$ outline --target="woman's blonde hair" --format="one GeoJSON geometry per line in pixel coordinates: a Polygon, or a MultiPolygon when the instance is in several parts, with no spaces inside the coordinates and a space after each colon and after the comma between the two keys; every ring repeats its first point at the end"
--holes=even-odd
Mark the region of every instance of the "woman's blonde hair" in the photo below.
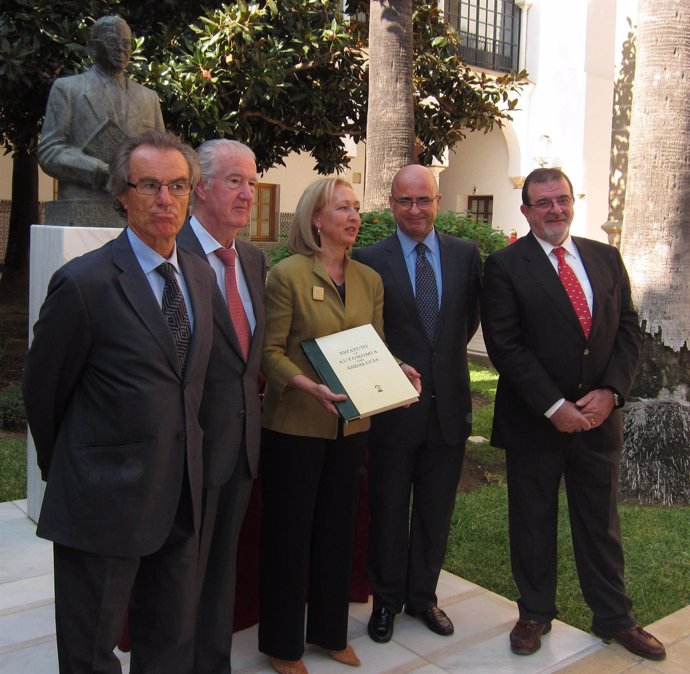
{"type": "Polygon", "coordinates": [[[313,223],[315,215],[330,202],[335,186],[342,186],[352,189],[351,183],[341,178],[334,178],[322,178],[309,185],[302,194],[296,207],[293,220],[288,233],[288,246],[291,252],[306,255],[313,255],[321,250],[320,244],[316,228],[313,223]]]}

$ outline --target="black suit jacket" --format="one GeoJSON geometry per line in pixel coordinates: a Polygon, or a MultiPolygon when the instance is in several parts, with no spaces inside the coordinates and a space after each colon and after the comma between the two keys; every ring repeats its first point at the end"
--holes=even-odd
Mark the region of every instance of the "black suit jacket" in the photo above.
{"type": "Polygon", "coordinates": [[[419,444],[426,438],[432,395],[435,395],[437,413],[445,442],[450,445],[463,444],[471,431],[471,400],[466,346],[479,324],[479,299],[481,268],[478,248],[475,244],[438,232],[443,290],[440,309],[438,337],[433,349],[429,344],[418,311],[413,289],[397,234],[369,247],[356,249],[352,257],[370,266],[381,275],[384,285],[384,330],[387,344],[394,355],[417,369],[422,376],[423,393],[418,403],[375,416],[372,420],[372,433],[384,436],[387,444],[419,444]]]}
{"type": "Polygon", "coordinates": [[[158,550],[170,533],[186,474],[189,480],[195,525],[199,527],[202,474],[202,434],[198,418],[213,332],[211,300],[217,289],[214,273],[194,255],[178,249],[178,257],[193,308],[194,328],[184,377],[179,370],[173,336],[124,231],[117,239],[65,265],[53,275],[34,333],[34,339],[29,351],[23,384],[28,420],[37,450],[39,465],[47,485],[37,531],[39,536],[76,549],[108,556],[143,556],[158,550]]]}
{"type": "MultiPolygon", "coordinates": [[[[251,341],[249,355],[246,363],[226,305],[219,293],[214,303],[214,343],[208,371],[204,401],[201,411],[201,422],[205,433],[204,448],[204,487],[219,486],[227,482],[232,474],[240,452],[245,450],[252,476],[257,478],[260,449],[261,421],[261,407],[258,389],[258,383],[265,329],[265,311],[264,290],[266,275],[266,264],[263,252],[251,244],[236,239],[235,245],[251,298],[256,324],[251,341]]],[[[179,245],[188,249],[208,262],[203,249],[188,221],[177,236],[179,245]]]]}
{"type": "MultiPolygon", "coordinates": [[[[596,388],[611,387],[625,397],[631,386],[640,350],[641,336],[637,314],[632,303],[628,276],[619,253],[615,247],[588,239],[573,236],[593,291],[594,303],[590,336],[586,339],[562,283],[538,241],[530,234],[488,257],[485,265],[482,299],[482,327],[488,354],[500,374],[495,403],[492,444],[499,447],[516,448],[569,442],[570,435],[558,432],[544,414],[559,398],[574,401],[596,388]]],[[[620,446],[622,439],[621,412],[616,409],[597,430],[586,433],[588,441],[602,443],[602,447],[620,446]]]]}

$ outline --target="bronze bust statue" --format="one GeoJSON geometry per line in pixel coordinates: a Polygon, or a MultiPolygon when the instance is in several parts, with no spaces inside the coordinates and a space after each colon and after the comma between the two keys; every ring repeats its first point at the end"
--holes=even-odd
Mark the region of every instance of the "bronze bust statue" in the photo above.
{"type": "Polygon", "coordinates": [[[119,16],[104,16],[92,25],[89,45],[95,64],[83,73],[57,79],[51,88],[38,149],[38,161],[44,172],[58,180],[58,200],[46,205],[46,224],[105,226],[124,226],[125,222],[105,189],[109,171],[108,163],[115,148],[126,136],[133,136],[150,129],[165,130],[159,101],[155,92],[126,77],[124,72],[131,55],[131,32],[127,23],[119,16]]]}

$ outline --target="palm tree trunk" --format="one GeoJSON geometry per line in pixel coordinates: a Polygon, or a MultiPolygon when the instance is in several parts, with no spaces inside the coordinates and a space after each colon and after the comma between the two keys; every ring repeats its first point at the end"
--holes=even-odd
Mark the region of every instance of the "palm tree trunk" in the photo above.
{"type": "Polygon", "coordinates": [[[637,52],[630,131],[629,163],[621,250],[631,277],[633,296],[640,315],[644,335],[642,359],[633,394],[637,399],[626,414],[626,436],[623,464],[623,487],[637,496],[654,495],[655,499],[668,503],[690,502],[690,355],[687,348],[690,328],[690,77],[690,8],[685,0],[640,0],[636,42],[637,52]]]}
{"type": "Polygon", "coordinates": [[[388,207],[388,197],[393,176],[403,166],[413,161],[415,135],[414,126],[413,85],[412,81],[413,59],[412,0],[371,0],[369,24],[369,78],[364,211],[381,210],[388,207]]]}

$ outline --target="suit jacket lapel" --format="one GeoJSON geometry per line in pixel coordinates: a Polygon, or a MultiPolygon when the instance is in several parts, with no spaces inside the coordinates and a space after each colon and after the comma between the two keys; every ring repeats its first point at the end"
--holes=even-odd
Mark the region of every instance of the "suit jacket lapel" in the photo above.
{"type": "Polygon", "coordinates": [[[199,277],[196,270],[187,258],[188,253],[178,248],[178,261],[183,272],[194,316],[194,327],[186,365],[185,372],[192,372],[195,361],[199,356],[202,343],[202,331],[201,326],[211,325],[212,317],[208,315],[209,302],[202,295],[203,282],[199,277]]]}
{"type": "Polygon", "coordinates": [[[422,332],[424,329],[420,319],[413,288],[404,257],[401,244],[396,234],[392,234],[385,242],[387,256],[389,268],[394,279],[394,286],[400,294],[404,304],[409,312],[412,319],[417,321],[422,332]]]}
{"type": "Polygon", "coordinates": [[[236,246],[241,263],[245,260],[242,269],[245,280],[247,284],[254,312],[255,323],[255,327],[250,344],[250,356],[256,348],[262,350],[263,344],[253,338],[255,334],[263,335],[265,328],[264,324],[265,320],[264,313],[261,309],[263,302],[264,285],[263,270],[261,265],[254,264],[250,264],[250,257],[249,244],[240,241],[236,241],[236,246]]]}
{"type": "Polygon", "coordinates": [[[88,79],[85,80],[85,86],[83,90],[83,94],[86,104],[91,111],[94,119],[100,123],[112,116],[112,112],[107,109],[107,105],[100,77],[93,67],[84,73],[88,79]]]}
{"type": "MultiPolygon", "coordinates": [[[[234,329],[227,305],[223,300],[222,294],[219,292],[214,298],[214,312],[216,323],[227,341],[242,359],[243,358],[242,351],[234,329]]],[[[208,265],[208,259],[188,220],[187,220],[177,237],[179,244],[201,257],[208,265]]]]}
{"type": "Polygon", "coordinates": [[[145,275],[138,262],[129,242],[125,229],[113,242],[113,262],[122,271],[118,280],[127,299],[146,327],[158,343],[173,368],[179,373],[179,368],[174,341],[171,332],[145,275]]]}
{"type": "Polygon", "coordinates": [[[455,273],[459,268],[460,263],[457,259],[452,248],[447,245],[446,241],[438,231],[436,233],[439,246],[440,265],[441,269],[443,291],[441,296],[441,300],[439,312],[439,333],[442,328],[443,324],[442,318],[446,307],[447,307],[449,294],[456,285],[453,279],[455,273]]]}
{"type": "Polygon", "coordinates": [[[601,309],[606,299],[604,290],[607,286],[601,263],[599,259],[597,259],[594,248],[590,246],[588,241],[579,237],[572,237],[577,247],[591,287],[593,295],[593,301],[592,324],[590,334],[594,333],[601,322],[603,313],[601,309]]]}
{"type": "Polygon", "coordinates": [[[545,254],[543,248],[531,233],[525,239],[524,250],[524,257],[527,263],[527,270],[542,288],[548,297],[578,333],[584,338],[581,326],[563,285],[551,262],[545,254]]]}
{"type": "MultiPolygon", "coordinates": [[[[214,299],[214,311],[216,322],[225,338],[241,359],[245,359],[231,319],[227,305],[223,300],[222,294],[219,293],[214,299]]],[[[177,237],[178,242],[184,247],[196,254],[208,264],[208,259],[188,220],[187,220],[177,237]]],[[[255,297],[250,284],[250,292],[253,304],[256,302],[255,297]]],[[[243,271],[246,279],[246,271],[243,266],[243,271]]]]}

